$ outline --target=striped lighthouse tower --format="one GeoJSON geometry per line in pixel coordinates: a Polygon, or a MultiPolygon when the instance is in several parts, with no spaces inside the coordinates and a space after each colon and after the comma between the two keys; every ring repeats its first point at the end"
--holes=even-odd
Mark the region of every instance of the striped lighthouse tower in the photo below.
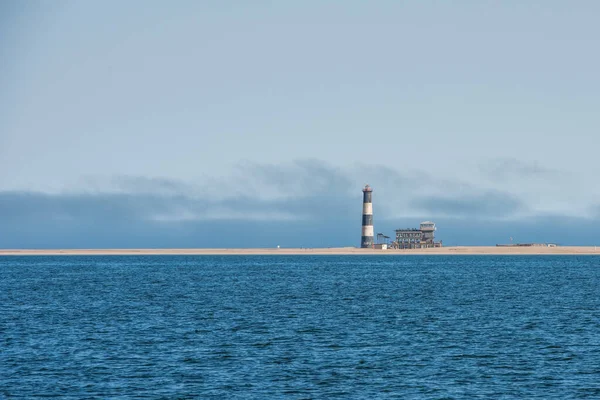
{"type": "Polygon", "coordinates": [[[373,215],[372,204],[372,188],[367,184],[363,190],[363,202],[362,225],[361,248],[372,248],[374,243],[373,215]]]}

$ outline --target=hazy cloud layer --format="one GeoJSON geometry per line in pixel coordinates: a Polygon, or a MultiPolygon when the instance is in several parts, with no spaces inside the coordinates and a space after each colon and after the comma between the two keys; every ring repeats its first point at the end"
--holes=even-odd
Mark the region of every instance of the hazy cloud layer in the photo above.
{"type": "Polygon", "coordinates": [[[511,192],[476,185],[456,179],[438,178],[423,170],[399,171],[387,167],[358,165],[347,168],[334,166],[319,160],[306,159],[278,165],[253,163],[242,163],[234,174],[201,182],[186,182],[165,178],[122,176],[107,178],[87,178],[77,189],[57,194],[46,194],[34,192],[2,192],[2,210],[5,214],[27,216],[45,212],[55,216],[79,218],[92,216],[104,212],[124,218],[136,218],[165,221],[172,220],[229,219],[296,219],[343,218],[360,212],[361,185],[368,183],[375,189],[374,202],[379,217],[392,218],[400,214],[406,216],[426,215],[432,217],[482,217],[486,218],[517,217],[525,213],[537,213],[526,200],[511,192]]]}
{"type": "Polygon", "coordinates": [[[481,173],[491,179],[505,181],[503,180],[544,179],[559,179],[564,177],[565,173],[559,170],[546,167],[535,161],[526,161],[513,158],[496,158],[487,161],[479,165],[481,173]]]}
{"type": "Polygon", "coordinates": [[[482,217],[492,219],[515,216],[518,213],[526,210],[526,205],[514,196],[506,193],[495,191],[490,191],[479,194],[467,195],[460,195],[453,197],[438,196],[420,197],[415,198],[412,202],[413,207],[425,214],[459,218],[463,218],[482,217]]]}
{"type": "MultiPolygon", "coordinates": [[[[112,246],[144,245],[146,238],[149,246],[157,243],[226,246],[232,235],[239,246],[259,246],[262,239],[272,244],[279,238],[287,238],[289,246],[299,246],[319,240],[332,245],[355,245],[354,240],[360,229],[362,185],[368,181],[374,188],[375,229],[392,235],[395,228],[417,225],[421,219],[434,219],[443,231],[455,233],[451,237],[467,240],[493,240],[495,229],[501,239],[505,234],[516,236],[509,224],[540,224],[544,221],[570,221],[567,215],[548,216],[537,212],[522,198],[506,191],[478,187],[458,180],[439,179],[421,170],[402,172],[383,167],[359,165],[349,168],[339,168],[318,160],[299,160],[282,165],[249,163],[243,164],[233,176],[208,182],[187,183],[171,179],[127,176],[104,179],[89,179],[79,190],[55,194],[32,192],[0,192],[1,247],[25,247],[43,243],[50,247],[56,238],[42,238],[41,233],[59,232],[61,247],[83,243],[94,248],[110,242],[112,246]],[[489,235],[478,238],[455,230],[460,225],[466,227],[474,221],[485,223],[491,231],[489,235]],[[216,240],[213,235],[222,236],[221,241],[216,240]]],[[[568,237],[566,232],[558,231],[556,240],[568,237]]]]}
{"type": "MultiPolygon", "coordinates": [[[[287,219],[257,214],[255,205],[243,214],[247,202],[242,199],[229,203],[226,208],[240,208],[239,213],[224,219],[175,218],[174,207],[189,206],[189,201],[171,197],[153,197],[145,195],[67,196],[53,196],[31,193],[1,193],[0,198],[0,248],[72,248],[183,247],[299,247],[358,246],[360,234],[360,199],[354,199],[341,207],[334,204],[319,211],[309,208],[317,203],[294,203],[285,207],[286,213],[304,211],[306,206],[311,212],[312,219],[287,219]],[[166,210],[169,217],[163,220],[155,216],[166,210]],[[249,215],[260,215],[250,219],[249,215]]],[[[598,229],[600,218],[595,220],[549,216],[516,220],[491,219],[484,216],[434,218],[438,227],[437,236],[447,245],[491,245],[508,242],[511,236],[518,242],[553,242],[563,244],[595,245],[600,233],[598,229]]],[[[421,220],[428,219],[426,215],[409,218],[387,218],[383,215],[375,214],[375,230],[393,237],[394,229],[417,226],[421,220]]]]}

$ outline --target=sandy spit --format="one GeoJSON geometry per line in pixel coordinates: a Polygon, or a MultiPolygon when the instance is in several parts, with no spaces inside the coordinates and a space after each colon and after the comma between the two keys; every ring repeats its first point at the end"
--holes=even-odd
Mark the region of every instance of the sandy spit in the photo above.
{"type": "Polygon", "coordinates": [[[178,249],[0,249],[0,256],[31,255],[47,256],[52,255],[487,255],[571,255],[600,254],[600,247],[590,246],[536,247],[457,246],[431,249],[385,250],[363,249],[351,247],[331,248],[237,248],[194,249],[190,248],[178,249]]]}

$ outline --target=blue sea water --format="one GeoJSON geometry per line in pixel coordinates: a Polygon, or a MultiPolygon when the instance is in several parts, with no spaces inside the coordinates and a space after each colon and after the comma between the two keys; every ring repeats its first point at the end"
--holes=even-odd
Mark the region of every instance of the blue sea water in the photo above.
{"type": "Polygon", "coordinates": [[[94,398],[268,399],[469,398],[539,399],[600,398],[600,257],[592,256],[96,256],[92,257],[58,256],[54,257],[0,257],[0,398],[13,399],[44,397],[71,399],[94,398]]]}

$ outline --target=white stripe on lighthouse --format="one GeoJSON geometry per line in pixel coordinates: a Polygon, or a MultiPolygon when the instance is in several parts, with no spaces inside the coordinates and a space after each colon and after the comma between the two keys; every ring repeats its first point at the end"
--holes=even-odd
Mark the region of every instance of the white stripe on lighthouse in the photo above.
{"type": "Polygon", "coordinates": [[[366,215],[371,215],[373,214],[372,203],[363,203],[363,214],[366,215]]]}

